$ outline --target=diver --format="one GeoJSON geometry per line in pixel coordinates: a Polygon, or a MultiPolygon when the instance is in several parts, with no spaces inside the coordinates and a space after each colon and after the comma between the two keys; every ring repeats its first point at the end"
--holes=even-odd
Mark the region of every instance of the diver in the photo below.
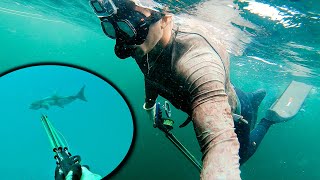
{"type": "Polygon", "coordinates": [[[216,41],[206,33],[206,25],[194,18],[178,15],[174,17],[167,8],[151,0],[90,0],[90,5],[100,20],[102,29],[106,36],[116,40],[114,50],[116,55],[121,59],[133,57],[144,75],[145,81],[145,102],[143,107],[154,121],[154,111],[158,94],[170,101],[172,105],[188,114],[192,122],[202,153],[203,167],[201,173],[201,180],[218,179],[241,179],[239,167],[255,152],[264,136],[274,121],[264,118],[255,126],[258,108],[266,93],[264,89],[251,93],[245,93],[235,87],[230,83],[229,56],[225,47],[217,45],[216,41]],[[250,127],[255,127],[250,133],[250,127]],[[174,20],[179,16],[179,21],[174,20]]]}
{"type": "Polygon", "coordinates": [[[73,157],[69,151],[67,145],[66,147],[58,134],[57,134],[56,130],[51,123],[46,115],[42,115],[41,120],[46,132],[53,151],[54,152],[54,156],[57,165],[55,169],[55,180],[101,180],[102,178],[100,175],[92,173],[89,169],[89,166],[80,164],[81,160],[80,156],[78,155],[74,156],[73,157]]]}

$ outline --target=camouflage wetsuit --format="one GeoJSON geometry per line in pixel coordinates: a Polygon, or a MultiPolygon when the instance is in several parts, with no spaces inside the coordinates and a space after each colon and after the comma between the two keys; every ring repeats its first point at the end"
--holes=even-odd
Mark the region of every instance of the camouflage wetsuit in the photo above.
{"type": "Polygon", "coordinates": [[[170,42],[166,48],[160,52],[151,52],[142,58],[136,60],[145,77],[146,102],[155,100],[159,94],[170,101],[176,108],[180,109],[188,114],[192,117],[195,130],[203,155],[203,168],[201,175],[201,179],[240,179],[239,160],[239,143],[234,128],[234,124],[231,113],[236,110],[237,103],[235,91],[230,83],[229,76],[229,59],[226,50],[216,45],[216,39],[210,39],[210,32],[206,32],[206,28],[199,24],[195,24],[189,19],[184,19],[185,21],[180,24],[176,23],[173,32],[170,42]]]}

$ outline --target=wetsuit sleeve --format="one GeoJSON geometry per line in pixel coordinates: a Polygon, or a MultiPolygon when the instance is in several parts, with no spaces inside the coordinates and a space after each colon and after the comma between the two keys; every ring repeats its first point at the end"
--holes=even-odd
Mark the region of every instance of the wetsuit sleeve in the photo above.
{"type": "Polygon", "coordinates": [[[239,149],[239,143],[236,135],[234,131],[234,124],[231,113],[231,109],[228,100],[228,96],[226,92],[227,74],[225,70],[223,62],[215,51],[209,49],[207,44],[203,43],[199,39],[193,42],[194,46],[190,47],[189,51],[180,59],[176,66],[177,74],[180,76],[185,87],[189,92],[192,111],[192,118],[194,127],[203,155],[203,168],[201,174],[201,180],[221,179],[225,179],[240,180],[239,157],[238,153],[239,149]]]}
{"type": "Polygon", "coordinates": [[[150,82],[146,79],[145,82],[145,98],[146,108],[148,108],[153,107],[153,106],[155,103],[158,96],[158,92],[157,91],[150,82]]]}

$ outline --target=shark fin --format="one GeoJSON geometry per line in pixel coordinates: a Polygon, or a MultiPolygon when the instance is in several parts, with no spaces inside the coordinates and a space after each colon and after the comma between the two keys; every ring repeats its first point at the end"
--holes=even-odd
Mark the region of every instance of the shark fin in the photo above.
{"type": "Polygon", "coordinates": [[[87,101],[87,100],[84,95],[84,92],[85,84],[80,90],[76,96],[77,98],[83,100],[83,101],[87,101]]]}
{"type": "Polygon", "coordinates": [[[59,98],[57,94],[54,94],[50,97],[54,100],[55,100],[59,98]]]}
{"type": "Polygon", "coordinates": [[[58,97],[57,90],[55,90],[52,95],[51,98],[57,98],[58,97]]]}

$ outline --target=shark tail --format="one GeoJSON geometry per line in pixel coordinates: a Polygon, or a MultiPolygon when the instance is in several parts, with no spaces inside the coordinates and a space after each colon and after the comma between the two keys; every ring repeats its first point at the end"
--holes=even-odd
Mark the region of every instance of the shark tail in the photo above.
{"type": "Polygon", "coordinates": [[[81,89],[76,96],[77,98],[83,100],[83,101],[87,101],[87,100],[84,95],[84,92],[85,84],[81,89]]]}

